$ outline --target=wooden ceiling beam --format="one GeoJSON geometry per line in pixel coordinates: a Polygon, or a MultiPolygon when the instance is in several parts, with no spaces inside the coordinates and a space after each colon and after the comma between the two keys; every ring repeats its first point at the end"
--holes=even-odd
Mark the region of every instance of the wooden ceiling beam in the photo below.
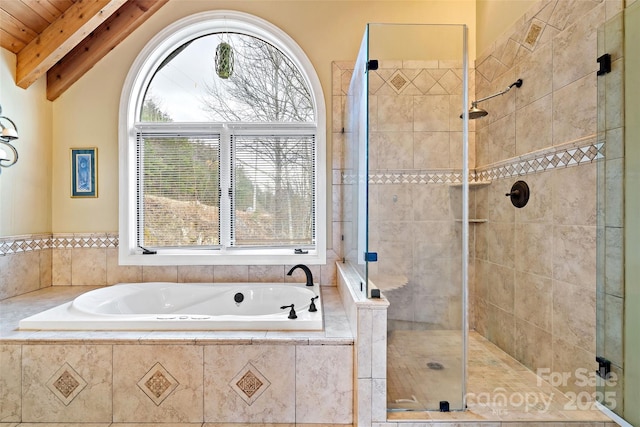
{"type": "Polygon", "coordinates": [[[17,54],[16,83],[20,88],[27,88],[40,77],[46,73],[50,68],[94,30],[127,1],[125,0],[79,0],[74,4],[17,54]]]}
{"type": "Polygon", "coordinates": [[[95,65],[99,61],[145,21],[164,5],[169,0],[129,0],[115,13],[80,43],[54,66],[47,72],[47,99],[53,101],[58,97],[95,65]]]}

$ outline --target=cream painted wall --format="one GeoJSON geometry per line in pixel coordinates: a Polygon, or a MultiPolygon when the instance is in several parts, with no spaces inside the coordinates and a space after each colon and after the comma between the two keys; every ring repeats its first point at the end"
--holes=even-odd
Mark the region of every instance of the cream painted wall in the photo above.
{"type": "Polygon", "coordinates": [[[0,47],[0,103],[4,115],[12,119],[18,127],[19,138],[14,144],[19,153],[19,160],[14,166],[2,169],[0,176],[0,237],[27,234],[47,233],[51,231],[51,166],[50,162],[52,141],[51,133],[52,121],[52,103],[46,100],[45,91],[45,79],[41,78],[25,91],[15,85],[16,55],[0,47]]]}
{"type": "Polygon", "coordinates": [[[478,56],[482,55],[485,50],[498,38],[503,34],[503,32],[524,15],[527,10],[537,2],[537,0],[477,0],[476,11],[476,26],[477,30],[476,51],[478,56]]]}
{"type": "MultiPolygon", "coordinates": [[[[118,109],[122,85],[130,66],[141,49],[157,32],[176,20],[200,11],[216,9],[233,9],[253,14],[271,22],[290,35],[305,51],[314,65],[323,86],[328,113],[327,122],[327,135],[331,135],[331,63],[335,60],[355,60],[366,23],[375,22],[406,23],[466,23],[469,27],[470,46],[475,46],[475,0],[383,1],[230,1],[172,0],[109,54],[58,99],[54,103],[53,145],[54,149],[52,183],[53,187],[52,228],[53,233],[76,232],[109,232],[118,230],[118,142],[117,137],[118,109]],[[98,173],[99,197],[95,199],[70,199],[69,194],[69,148],[95,146],[99,153],[99,166],[98,173]]],[[[331,203],[328,203],[328,221],[331,221],[331,203]]],[[[469,57],[473,58],[475,51],[471,50],[469,57]]],[[[397,43],[411,43],[406,39],[397,43]]],[[[327,152],[332,153],[329,145],[327,152]]]]}

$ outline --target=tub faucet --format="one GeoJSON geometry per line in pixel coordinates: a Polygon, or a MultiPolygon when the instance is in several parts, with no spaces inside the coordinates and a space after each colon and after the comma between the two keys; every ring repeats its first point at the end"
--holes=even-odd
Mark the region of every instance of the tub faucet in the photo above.
{"type": "Polygon", "coordinates": [[[301,264],[298,264],[291,268],[287,274],[289,276],[291,276],[294,271],[299,268],[300,268],[305,272],[306,278],[306,286],[312,286],[314,285],[313,281],[313,277],[311,272],[309,268],[305,265],[301,264]]]}

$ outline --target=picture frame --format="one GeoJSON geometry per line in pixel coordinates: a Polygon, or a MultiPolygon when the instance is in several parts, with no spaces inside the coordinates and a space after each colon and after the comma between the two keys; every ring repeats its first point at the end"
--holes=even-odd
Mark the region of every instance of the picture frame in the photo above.
{"type": "Polygon", "coordinates": [[[71,148],[71,198],[98,198],[97,167],[97,148],[92,147],[90,148],[71,148]]]}

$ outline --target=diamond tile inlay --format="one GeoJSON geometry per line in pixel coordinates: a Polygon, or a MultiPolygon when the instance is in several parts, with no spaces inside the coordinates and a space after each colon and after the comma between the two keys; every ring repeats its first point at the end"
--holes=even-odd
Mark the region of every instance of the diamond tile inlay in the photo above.
{"type": "Polygon", "coordinates": [[[398,70],[398,71],[394,72],[390,78],[389,78],[388,82],[391,86],[396,92],[396,93],[400,93],[409,82],[409,80],[402,72],[398,70]]]}
{"type": "Polygon", "coordinates": [[[230,382],[229,385],[238,395],[241,398],[249,405],[256,401],[266,390],[270,386],[270,382],[265,378],[255,366],[248,362],[230,382]]]}
{"type": "Polygon", "coordinates": [[[64,363],[54,374],[46,384],[49,390],[67,407],[81,391],[86,387],[87,383],[68,363],[64,363]]]}
{"type": "Polygon", "coordinates": [[[179,384],[177,380],[158,362],[151,368],[143,378],[139,380],[137,384],[140,389],[158,406],[176,389],[179,384]]]}

